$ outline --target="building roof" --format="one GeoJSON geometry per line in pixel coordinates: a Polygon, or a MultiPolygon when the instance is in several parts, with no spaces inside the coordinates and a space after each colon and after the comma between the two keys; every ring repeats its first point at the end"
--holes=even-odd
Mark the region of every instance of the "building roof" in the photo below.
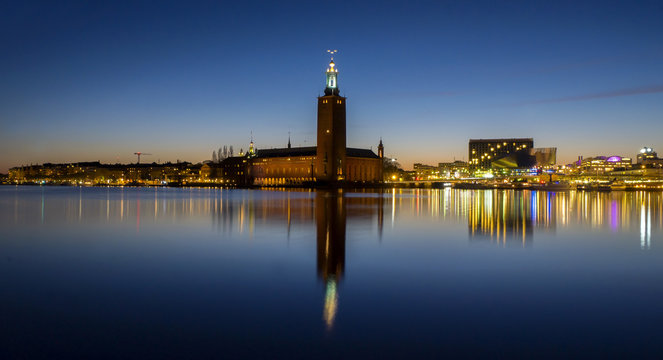
{"type": "MultiPolygon", "coordinates": [[[[284,157],[315,156],[317,153],[317,147],[294,147],[292,148],[259,149],[256,152],[256,157],[263,158],[284,157]]],[[[371,149],[346,148],[346,156],[352,157],[371,158],[379,159],[379,158],[371,149]]]]}
{"type": "Polygon", "coordinates": [[[266,158],[277,157],[286,157],[309,156],[315,156],[317,152],[317,147],[294,147],[292,148],[286,148],[264,149],[258,149],[256,152],[256,157],[266,158]]]}
{"type": "Polygon", "coordinates": [[[346,156],[353,157],[373,158],[378,159],[379,157],[370,149],[348,148],[346,148],[346,156]]]}

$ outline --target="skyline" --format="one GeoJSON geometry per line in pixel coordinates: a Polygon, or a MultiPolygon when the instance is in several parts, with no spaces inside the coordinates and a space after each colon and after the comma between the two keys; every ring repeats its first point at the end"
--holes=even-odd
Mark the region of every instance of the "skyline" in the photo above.
{"type": "Polygon", "coordinates": [[[247,149],[252,132],[257,148],[284,147],[290,135],[294,146],[315,145],[315,97],[322,93],[328,48],[337,49],[340,94],[348,97],[348,146],[376,148],[380,137],[384,139],[386,156],[395,156],[406,169],[416,162],[435,164],[446,161],[467,160],[467,141],[472,138],[533,137],[535,147],[558,147],[558,165],[574,161],[578,156],[617,155],[633,157],[643,145],[662,150],[663,110],[663,47],[656,42],[662,30],[663,1],[645,1],[637,3],[611,2],[500,5],[479,2],[470,4],[334,3],[334,7],[304,3],[270,4],[251,11],[252,4],[153,5],[140,3],[86,4],[3,4],[1,40],[10,50],[0,60],[6,79],[0,90],[0,173],[11,167],[32,163],[92,161],[134,163],[136,151],[155,154],[141,161],[201,161],[210,159],[212,150],[224,145],[247,149]]]}

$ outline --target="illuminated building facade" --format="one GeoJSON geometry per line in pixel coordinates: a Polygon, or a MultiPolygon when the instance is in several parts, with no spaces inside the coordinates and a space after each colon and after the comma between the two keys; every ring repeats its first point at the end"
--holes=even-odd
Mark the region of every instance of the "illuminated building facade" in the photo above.
{"type": "Polygon", "coordinates": [[[417,163],[413,164],[413,180],[417,181],[420,180],[430,180],[453,179],[457,179],[462,177],[466,177],[469,175],[467,162],[462,161],[453,161],[455,162],[440,163],[436,166],[417,163]]]}
{"type": "Polygon", "coordinates": [[[468,163],[463,161],[455,160],[457,161],[452,162],[438,163],[439,175],[443,179],[461,178],[469,176],[469,172],[468,163]]]}
{"type": "Polygon", "coordinates": [[[251,160],[249,172],[255,185],[265,186],[276,185],[294,185],[314,181],[314,167],[316,156],[317,147],[295,147],[297,148],[261,149],[257,150],[255,158],[251,160]]]}
{"type": "Polygon", "coordinates": [[[153,185],[163,185],[169,183],[178,183],[195,182],[200,180],[202,164],[192,164],[188,162],[167,163],[113,164],[105,164],[98,162],[85,162],[54,164],[50,163],[10,168],[9,173],[9,179],[15,182],[35,182],[61,184],[94,185],[98,184],[115,185],[122,185],[134,183],[153,185]]]}
{"type": "Polygon", "coordinates": [[[439,168],[434,166],[418,163],[413,164],[413,169],[415,173],[415,180],[434,180],[439,178],[439,168]]]}
{"type": "Polygon", "coordinates": [[[632,166],[632,159],[630,158],[618,156],[598,156],[594,157],[582,159],[578,167],[581,174],[602,174],[614,171],[618,171],[629,170],[632,166]]]}
{"type": "Polygon", "coordinates": [[[468,152],[469,166],[473,169],[487,169],[491,167],[491,163],[497,159],[507,156],[518,151],[532,148],[534,145],[532,138],[511,138],[507,139],[470,139],[468,152]]]}

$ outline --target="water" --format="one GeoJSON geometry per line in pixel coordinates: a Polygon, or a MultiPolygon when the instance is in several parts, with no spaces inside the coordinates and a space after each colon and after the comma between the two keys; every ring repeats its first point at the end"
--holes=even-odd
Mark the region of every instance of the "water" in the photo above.
{"type": "Polygon", "coordinates": [[[4,187],[0,187],[0,358],[349,358],[530,357],[658,357],[663,349],[663,194],[658,192],[560,193],[495,190],[390,190],[385,193],[142,188],[4,187]]]}

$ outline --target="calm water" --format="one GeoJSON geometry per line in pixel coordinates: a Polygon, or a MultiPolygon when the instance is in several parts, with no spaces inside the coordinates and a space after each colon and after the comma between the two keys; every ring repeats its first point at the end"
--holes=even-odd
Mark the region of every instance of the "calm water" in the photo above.
{"type": "Polygon", "coordinates": [[[474,190],[398,190],[381,193],[188,189],[32,187],[0,187],[0,358],[244,358],[249,357],[272,358],[438,358],[448,354],[458,357],[543,357],[582,356],[661,357],[663,346],[663,193],[619,192],[605,193],[474,190]]]}

